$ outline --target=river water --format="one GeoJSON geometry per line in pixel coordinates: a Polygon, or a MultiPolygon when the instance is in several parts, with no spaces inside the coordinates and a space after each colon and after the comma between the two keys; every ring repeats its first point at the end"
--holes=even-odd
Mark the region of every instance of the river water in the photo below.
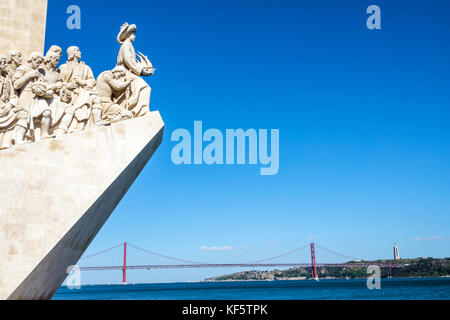
{"type": "Polygon", "coordinates": [[[308,299],[327,300],[364,300],[371,299],[386,300],[403,299],[450,300],[450,278],[427,278],[409,279],[381,279],[381,289],[368,290],[365,279],[333,280],[319,280],[251,281],[221,282],[203,282],[181,283],[112,285],[87,285],[77,289],[71,290],[64,286],[60,288],[54,296],[54,300],[199,300],[304,300],[308,299]]]}

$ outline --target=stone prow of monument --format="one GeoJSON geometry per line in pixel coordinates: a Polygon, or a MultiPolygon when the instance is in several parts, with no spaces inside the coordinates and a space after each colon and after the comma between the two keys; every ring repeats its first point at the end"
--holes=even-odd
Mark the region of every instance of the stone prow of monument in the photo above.
{"type": "Polygon", "coordinates": [[[158,112],[150,112],[144,116],[62,136],[55,139],[43,140],[0,151],[0,299],[51,299],[68,274],[68,266],[75,265],[139,174],[162,141],[164,124],[158,112]]]}
{"type": "Polygon", "coordinates": [[[50,299],[67,276],[68,268],[77,262],[149,160],[162,141],[164,125],[159,112],[150,112],[151,87],[141,77],[153,76],[155,69],[147,56],[135,51],[133,44],[137,27],[133,24],[124,23],[117,34],[118,50],[117,65],[101,73],[97,79],[81,55],[81,51],[76,45],[66,48],[67,62],[60,61],[64,49],[53,44],[44,56],[47,0],[0,1],[0,23],[3,28],[0,34],[0,237],[0,299],[50,299]]]}

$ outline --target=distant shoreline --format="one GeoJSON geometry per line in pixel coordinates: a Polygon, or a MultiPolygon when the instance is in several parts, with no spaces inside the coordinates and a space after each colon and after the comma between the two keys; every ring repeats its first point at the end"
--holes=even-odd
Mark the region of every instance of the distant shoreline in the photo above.
{"type": "MultiPolygon", "coordinates": [[[[450,258],[417,258],[415,259],[381,260],[371,261],[350,261],[343,265],[327,266],[317,266],[317,274],[319,279],[365,279],[374,273],[368,270],[369,265],[380,266],[379,272],[381,278],[431,278],[450,277],[450,258]]],[[[312,272],[311,267],[296,267],[285,270],[272,270],[262,271],[252,270],[239,272],[205,279],[204,282],[219,281],[262,281],[267,280],[271,281],[282,280],[314,280],[311,276],[312,272]]]]}
{"type": "MultiPolygon", "coordinates": [[[[82,287],[87,286],[125,286],[144,285],[165,284],[163,285],[186,284],[211,283],[242,282],[270,282],[293,281],[317,281],[311,278],[307,279],[296,279],[290,278],[292,279],[260,280],[208,280],[172,282],[160,282],[150,283],[146,282],[138,283],[129,283],[125,284],[119,283],[112,283],[90,284],[85,284],[81,285],[82,287]]],[[[382,280],[391,279],[393,280],[398,279],[441,279],[450,278],[450,274],[446,276],[424,277],[400,277],[386,278],[382,278],[382,280]]],[[[329,278],[319,278],[319,282],[326,280],[346,280],[346,278],[337,278],[333,279],[329,278]]],[[[347,280],[367,280],[367,278],[353,278],[347,280]]],[[[61,288],[67,288],[67,285],[62,285],[61,288]]]]}
{"type": "MultiPolygon", "coordinates": [[[[202,280],[198,282],[247,282],[268,281],[274,281],[272,282],[279,281],[316,281],[318,280],[312,278],[302,279],[291,278],[287,279],[271,279],[257,280],[253,279],[245,280],[232,280],[234,279],[226,280],[202,280]]],[[[389,279],[415,279],[446,278],[450,278],[450,274],[445,276],[437,276],[415,277],[397,277],[385,278],[381,278],[382,280],[389,279]]],[[[367,280],[367,278],[348,278],[350,279],[344,278],[319,278],[319,281],[324,280],[367,280]]],[[[185,282],[188,283],[190,282],[185,282]]]]}
{"type": "MultiPolygon", "coordinates": [[[[236,280],[232,279],[228,280],[202,280],[198,282],[252,282],[267,281],[271,282],[282,281],[317,281],[316,279],[310,278],[303,279],[291,278],[288,278],[284,279],[266,279],[260,280],[256,279],[240,280],[236,280]]],[[[381,278],[384,279],[416,279],[439,278],[450,278],[450,275],[446,275],[442,276],[434,276],[412,277],[401,277],[381,278]]],[[[350,279],[344,278],[319,278],[319,281],[324,280],[367,280],[367,276],[366,278],[348,278],[350,279]]],[[[185,282],[188,283],[190,282],[185,282]]]]}

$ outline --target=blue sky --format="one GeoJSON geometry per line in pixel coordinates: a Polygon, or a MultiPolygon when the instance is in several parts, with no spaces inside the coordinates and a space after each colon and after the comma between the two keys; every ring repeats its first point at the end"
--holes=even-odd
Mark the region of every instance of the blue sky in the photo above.
{"type": "MultiPolygon", "coordinates": [[[[159,110],[166,124],[164,141],[86,252],[93,253],[125,241],[148,249],[184,259],[218,263],[252,261],[285,252],[314,240],[322,246],[356,257],[371,259],[392,257],[392,244],[397,241],[402,257],[449,256],[450,240],[450,133],[448,123],[450,116],[450,24],[447,19],[450,5],[447,1],[218,1],[140,1],[128,6],[108,5],[106,1],[49,0],[46,45],[59,44],[64,50],[71,45],[78,45],[95,74],[114,67],[119,47],[115,39],[120,26],[126,21],[138,25],[135,48],[149,56],[158,72],[147,81],[152,87],[151,110],[159,110]],[[259,176],[259,166],[175,166],[169,155],[175,143],[170,140],[171,133],[179,127],[193,131],[194,120],[202,120],[204,128],[280,129],[280,170],[276,176],[259,176]],[[372,4],[380,5],[382,15],[382,30],[367,30],[365,9],[372,4]],[[80,5],[82,15],[81,30],[66,29],[66,8],[72,4],[80,5]],[[200,250],[204,246],[229,246],[234,250],[200,250]]],[[[184,270],[174,271],[129,272],[129,282],[165,282],[195,280],[238,270],[184,270]]],[[[120,273],[84,274],[83,282],[119,282],[120,273]]],[[[317,262],[339,262],[343,260],[317,249],[317,262]]],[[[308,251],[278,261],[309,261],[308,251]]],[[[170,262],[157,258],[135,256],[138,261],[151,264],[170,262]]]]}

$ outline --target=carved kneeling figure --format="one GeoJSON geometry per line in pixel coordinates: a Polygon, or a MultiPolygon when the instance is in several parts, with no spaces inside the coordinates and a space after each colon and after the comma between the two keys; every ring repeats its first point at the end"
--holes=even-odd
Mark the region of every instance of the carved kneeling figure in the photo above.
{"type": "Polygon", "coordinates": [[[106,71],[99,75],[96,88],[97,94],[101,99],[101,103],[103,111],[103,118],[111,122],[121,121],[120,120],[133,118],[133,114],[128,110],[117,103],[116,100],[120,95],[125,96],[132,80],[126,77],[127,72],[125,68],[121,66],[119,66],[110,71],[106,71]]]}
{"type": "Polygon", "coordinates": [[[69,128],[74,118],[75,112],[74,108],[70,104],[72,100],[72,95],[71,91],[64,87],[60,91],[59,101],[52,104],[52,117],[54,134],[57,136],[68,133],[69,128]]]}

